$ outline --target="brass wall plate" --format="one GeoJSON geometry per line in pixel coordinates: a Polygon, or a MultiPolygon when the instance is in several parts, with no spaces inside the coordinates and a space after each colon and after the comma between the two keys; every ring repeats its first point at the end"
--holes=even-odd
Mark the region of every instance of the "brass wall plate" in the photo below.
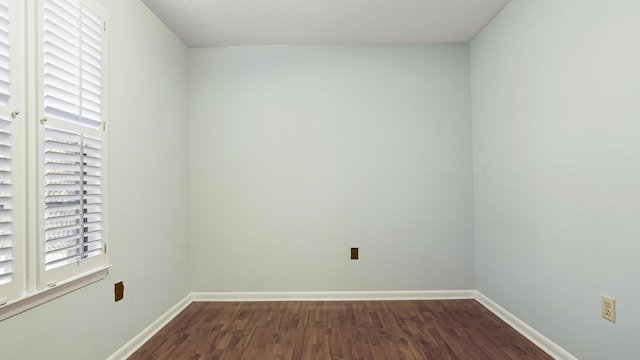
{"type": "Polygon", "coordinates": [[[122,300],[124,296],[124,285],[122,281],[119,282],[114,284],[115,300],[116,302],[122,300]]]}
{"type": "Polygon", "coordinates": [[[359,249],[355,247],[354,246],[351,250],[350,255],[351,253],[351,258],[352,260],[356,260],[359,259],[359,249]]]}

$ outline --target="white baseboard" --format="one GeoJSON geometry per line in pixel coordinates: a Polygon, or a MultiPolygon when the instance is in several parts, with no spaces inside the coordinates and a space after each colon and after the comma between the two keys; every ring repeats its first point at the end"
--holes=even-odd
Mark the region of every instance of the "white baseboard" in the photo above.
{"type": "Polygon", "coordinates": [[[354,291],[322,292],[192,292],[192,301],[217,302],[252,301],[366,301],[401,300],[434,300],[457,299],[474,299],[476,294],[476,290],[453,290],[449,291],[354,291]]]}
{"type": "Polygon", "coordinates": [[[549,355],[557,360],[578,360],[577,358],[552,341],[508,311],[481,293],[476,291],[476,295],[475,299],[497,316],[549,355]]]}
{"type": "Polygon", "coordinates": [[[144,344],[154,335],[174,318],[192,302],[192,297],[190,293],[171,308],[157,319],[141,332],[108,358],[107,360],[125,360],[130,356],[144,344]]]}

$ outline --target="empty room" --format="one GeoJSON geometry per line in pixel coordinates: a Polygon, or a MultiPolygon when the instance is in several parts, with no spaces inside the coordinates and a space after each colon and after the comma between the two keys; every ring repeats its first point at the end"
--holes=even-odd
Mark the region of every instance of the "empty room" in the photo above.
{"type": "Polygon", "coordinates": [[[0,360],[238,359],[636,359],[640,353],[640,281],[640,2],[627,0],[39,0],[0,0],[0,360]]]}

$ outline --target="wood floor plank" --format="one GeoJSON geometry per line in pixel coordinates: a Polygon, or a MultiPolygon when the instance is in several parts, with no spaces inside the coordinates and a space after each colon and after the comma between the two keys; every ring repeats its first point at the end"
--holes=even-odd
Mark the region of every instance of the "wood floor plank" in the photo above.
{"type": "Polygon", "coordinates": [[[447,360],[470,359],[476,360],[527,359],[552,359],[473,299],[433,301],[292,302],[195,302],[190,305],[131,356],[130,360],[196,360],[320,359],[361,360],[376,359],[420,359],[447,360]]]}

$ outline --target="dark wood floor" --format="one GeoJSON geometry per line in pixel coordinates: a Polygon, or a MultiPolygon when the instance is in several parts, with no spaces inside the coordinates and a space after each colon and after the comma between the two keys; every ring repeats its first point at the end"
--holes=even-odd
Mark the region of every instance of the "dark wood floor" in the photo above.
{"type": "Polygon", "coordinates": [[[232,303],[194,302],[128,359],[234,359],[256,360],[263,359],[411,359],[552,359],[474,300],[447,300],[441,301],[318,302],[236,302],[232,303]]]}

